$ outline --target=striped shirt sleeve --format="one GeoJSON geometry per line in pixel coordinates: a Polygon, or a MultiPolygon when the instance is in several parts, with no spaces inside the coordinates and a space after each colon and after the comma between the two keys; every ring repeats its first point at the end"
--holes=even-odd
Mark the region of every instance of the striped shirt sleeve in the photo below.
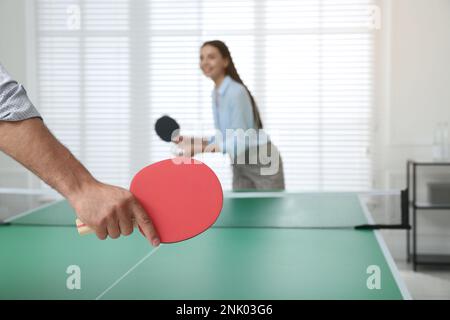
{"type": "Polygon", "coordinates": [[[0,63],[0,121],[19,121],[37,117],[43,119],[27,96],[25,88],[15,80],[13,80],[4,67],[0,63]]]}

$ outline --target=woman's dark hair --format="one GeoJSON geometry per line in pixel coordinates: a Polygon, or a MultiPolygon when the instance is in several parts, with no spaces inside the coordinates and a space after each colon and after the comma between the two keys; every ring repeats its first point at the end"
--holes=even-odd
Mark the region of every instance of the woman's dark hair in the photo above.
{"type": "Polygon", "coordinates": [[[203,42],[202,48],[208,45],[212,46],[218,49],[223,58],[229,59],[229,63],[225,71],[225,74],[230,76],[234,80],[244,86],[250,97],[252,106],[255,123],[258,129],[262,129],[263,127],[262,121],[255,100],[250,91],[241,79],[237,71],[233,61],[229,50],[225,43],[219,40],[215,40],[211,41],[203,42]]]}

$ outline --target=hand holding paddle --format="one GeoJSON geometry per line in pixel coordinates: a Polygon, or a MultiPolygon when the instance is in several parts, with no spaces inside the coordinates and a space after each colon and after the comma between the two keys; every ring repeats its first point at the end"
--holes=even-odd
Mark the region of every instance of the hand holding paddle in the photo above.
{"type": "MultiPolygon", "coordinates": [[[[180,127],[176,120],[166,115],[164,115],[158,119],[155,123],[155,130],[160,139],[166,142],[173,142],[178,145],[183,139],[183,136],[180,135],[180,127]]],[[[190,156],[190,154],[187,154],[183,148],[177,147],[172,148],[172,153],[177,156],[190,156]]]]}
{"type": "MultiPolygon", "coordinates": [[[[193,237],[208,229],[216,220],[222,208],[223,194],[220,182],[212,170],[207,166],[199,161],[188,158],[175,158],[158,162],[144,168],[136,174],[131,183],[130,190],[139,201],[158,232],[161,243],[170,243],[182,241],[193,237]]],[[[89,227],[84,225],[81,221],[77,223],[79,229],[82,233],[93,232],[89,227]]]]}
{"type": "Polygon", "coordinates": [[[198,137],[184,136],[180,135],[180,127],[178,123],[172,118],[166,115],[161,117],[156,121],[155,126],[155,130],[158,135],[163,141],[170,142],[174,142],[178,147],[172,151],[177,156],[192,157],[196,154],[204,152],[219,152],[219,147],[214,144],[208,145],[208,141],[206,138],[198,137]]]}
{"type": "Polygon", "coordinates": [[[121,234],[126,236],[132,233],[133,229],[133,220],[140,225],[143,232],[146,237],[152,245],[157,246],[160,242],[156,231],[151,221],[147,215],[144,209],[130,191],[122,188],[113,186],[98,182],[84,184],[76,194],[69,199],[72,206],[75,210],[80,218],[95,229],[91,229],[77,221],[77,225],[80,225],[79,230],[81,234],[85,231],[90,233],[95,232],[98,238],[103,240],[108,236],[112,238],[118,238],[121,234]]]}

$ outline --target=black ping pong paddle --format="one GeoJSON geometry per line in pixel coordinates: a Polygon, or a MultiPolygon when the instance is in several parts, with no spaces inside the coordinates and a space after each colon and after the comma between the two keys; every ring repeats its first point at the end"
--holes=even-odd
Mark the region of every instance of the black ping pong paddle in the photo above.
{"type": "Polygon", "coordinates": [[[166,115],[164,115],[157,120],[155,124],[155,130],[157,134],[163,141],[170,142],[174,140],[179,134],[180,127],[178,123],[172,118],[166,115]]]}

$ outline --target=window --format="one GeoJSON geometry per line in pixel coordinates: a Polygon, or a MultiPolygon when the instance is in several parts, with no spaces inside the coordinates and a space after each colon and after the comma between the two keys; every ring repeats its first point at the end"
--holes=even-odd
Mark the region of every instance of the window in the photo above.
{"type": "MultiPolygon", "coordinates": [[[[363,190],[371,187],[372,173],[370,150],[374,99],[374,39],[373,16],[375,0],[240,0],[228,1],[206,0],[150,0],[146,1],[108,0],[38,0],[34,6],[37,14],[36,51],[38,106],[50,128],[75,154],[98,179],[127,187],[132,176],[143,166],[171,156],[170,145],[159,140],[152,129],[158,116],[169,114],[179,121],[183,134],[208,135],[214,132],[210,96],[213,85],[199,71],[199,47],[205,40],[220,39],[228,45],[239,73],[257,101],[266,130],[282,153],[287,188],[305,190],[363,190]]],[[[216,171],[225,189],[231,189],[231,173],[228,157],[220,154],[198,156],[216,171]]]]}

